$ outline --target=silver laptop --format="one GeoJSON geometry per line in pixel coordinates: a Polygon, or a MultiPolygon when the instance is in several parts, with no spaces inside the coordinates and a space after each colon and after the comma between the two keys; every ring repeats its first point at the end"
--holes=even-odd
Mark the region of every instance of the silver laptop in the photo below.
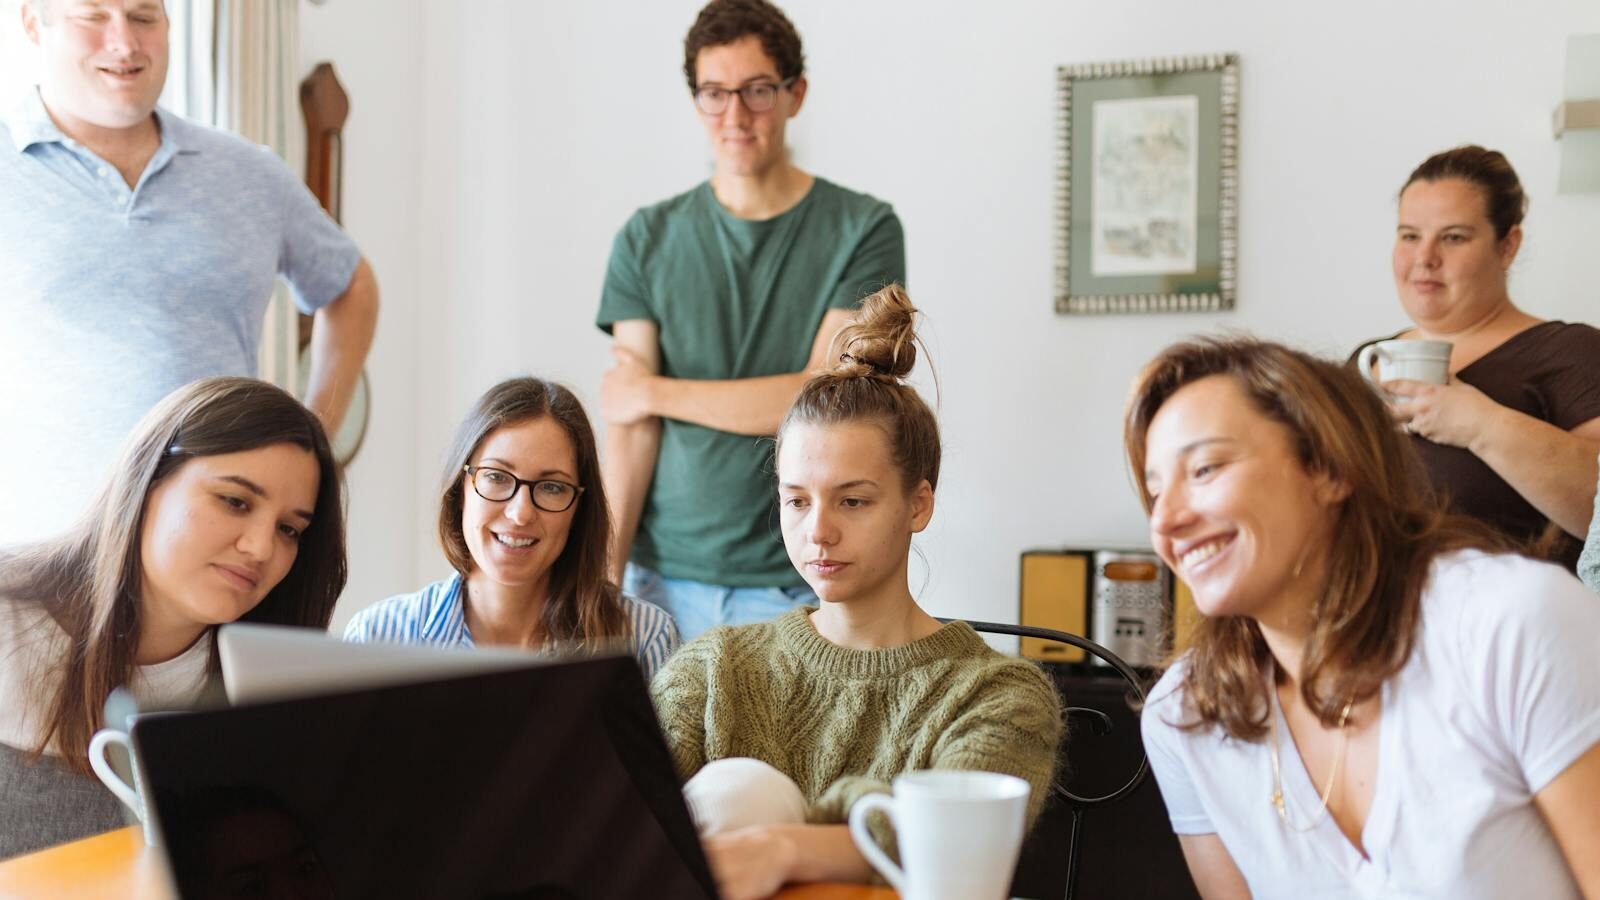
{"type": "Polygon", "coordinates": [[[225,690],[230,704],[240,705],[513,669],[553,662],[555,655],[505,648],[474,648],[384,643],[352,644],[312,629],[242,623],[224,625],[219,631],[218,647],[225,690]]]}

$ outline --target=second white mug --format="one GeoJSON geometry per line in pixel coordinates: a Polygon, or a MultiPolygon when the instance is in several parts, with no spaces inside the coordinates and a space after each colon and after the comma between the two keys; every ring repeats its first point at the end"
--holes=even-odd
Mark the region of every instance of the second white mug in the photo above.
{"type": "Polygon", "coordinates": [[[849,826],[852,838],[867,860],[907,900],[1006,900],[1023,840],[1030,785],[1018,777],[989,772],[950,770],[928,770],[903,774],[892,781],[893,796],[872,793],[859,799],[850,809],[849,826]],[[867,816],[876,809],[886,813],[894,825],[902,866],[896,866],[876,844],[867,826],[867,816]]]}
{"type": "Polygon", "coordinates": [[[1443,385],[1449,382],[1449,364],[1453,344],[1447,341],[1394,339],[1372,343],[1362,348],[1357,359],[1358,369],[1363,376],[1377,384],[1392,380],[1404,379],[1443,385]],[[1374,363],[1377,371],[1374,377],[1374,363]]]}

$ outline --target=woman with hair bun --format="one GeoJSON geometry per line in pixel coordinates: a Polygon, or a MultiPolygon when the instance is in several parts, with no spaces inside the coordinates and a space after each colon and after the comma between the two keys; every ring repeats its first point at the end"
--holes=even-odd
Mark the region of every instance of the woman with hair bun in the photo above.
{"type": "Polygon", "coordinates": [[[1447,385],[1400,379],[1384,383],[1393,415],[1410,434],[1429,478],[1451,510],[1476,518],[1531,547],[1533,553],[1573,568],[1591,517],[1600,443],[1600,331],[1590,325],[1542,320],[1513,304],[1508,288],[1508,272],[1522,243],[1527,198],[1515,171],[1502,153],[1477,146],[1462,146],[1434,155],[1417,167],[1401,190],[1392,265],[1398,297],[1413,326],[1391,337],[1452,342],[1447,385]]]}
{"type": "Polygon", "coordinates": [[[941,450],[936,416],[904,379],[916,361],[915,308],[899,285],[866,298],[855,323],[839,333],[837,366],[808,380],[778,429],[776,463],[782,534],[790,560],[821,600],[821,607],[797,609],[771,622],[713,629],[680,649],[653,683],[656,703],[721,893],[728,900],[768,896],[788,881],[868,881],[872,873],[843,824],[854,801],[870,792],[887,792],[890,780],[904,772],[930,768],[979,769],[1015,775],[1030,783],[1029,822],[1047,797],[1061,731],[1059,702],[1053,687],[1034,665],[996,653],[965,623],[943,624],[919,607],[908,585],[911,538],[927,526],[933,513],[941,450]]]}

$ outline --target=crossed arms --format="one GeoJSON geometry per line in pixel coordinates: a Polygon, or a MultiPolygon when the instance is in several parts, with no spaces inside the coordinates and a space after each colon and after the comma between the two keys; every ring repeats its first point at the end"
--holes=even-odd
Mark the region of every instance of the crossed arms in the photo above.
{"type": "Polygon", "coordinates": [[[636,533],[660,446],[660,419],[669,418],[735,434],[762,436],[775,434],[784,414],[811,373],[826,367],[828,352],[836,334],[853,319],[853,310],[829,309],[819,325],[805,368],[796,372],[740,379],[702,380],[673,378],[660,375],[659,325],[648,319],[621,320],[613,324],[614,366],[602,377],[600,405],[607,432],[602,474],[611,508],[614,533],[610,575],[619,584],[636,533]]]}

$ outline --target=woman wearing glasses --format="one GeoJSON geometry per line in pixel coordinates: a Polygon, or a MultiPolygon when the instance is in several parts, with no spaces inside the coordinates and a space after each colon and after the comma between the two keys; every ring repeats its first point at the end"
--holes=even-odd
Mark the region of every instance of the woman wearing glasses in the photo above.
{"type": "Polygon", "coordinates": [[[606,577],[610,524],[591,424],[576,397],[563,386],[525,376],[500,382],[483,395],[457,430],[441,482],[437,533],[454,574],[414,593],[390,598],[359,612],[346,627],[345,640],[461,645],[504,645],[537,648],[558,644],[595,649],[626,638],[649,679],[675,648],[679,637],[668,615],[659,608],[624,595],[606,577]]]}

